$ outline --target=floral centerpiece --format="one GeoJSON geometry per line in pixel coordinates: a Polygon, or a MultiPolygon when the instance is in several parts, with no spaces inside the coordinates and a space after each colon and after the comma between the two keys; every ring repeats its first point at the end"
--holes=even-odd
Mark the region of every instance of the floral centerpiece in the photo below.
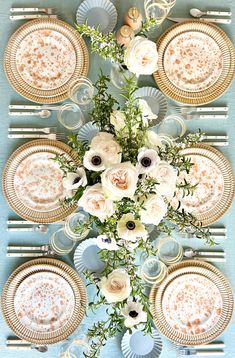
{"type": "Polygon", "coordinates": [[[127,69],[138,77],[140,75],[152,75],[157,69],[158,56],[157,51],[156,44],[147,38],[150,29],[156,25],[155,19],[147,19],[142,25],[140,29],[133,39],[130,42],[126,48],[118,43],[114,33],[102,34],[99,30],[89,26],[86,24],[76,24],[77,29],[81,35],[89,37],[91,41],[91,48],[92,52],[98,53],[102,58],[111,60],[113,63],[117,63],[127,69]]]}
{"type": "Polygon", "coordinates": [[[98,357],[101,349],[108,338],[113,337],[125,327],[129,329],[136,326],[140,323],[144,325],[144,332],[151,332],[152,327],[151,323],[152,317],[149,307],[149,303],[136,261],[136,253],[142,250],[148,255],[156,255],[156,250],[149,237],[153,227],[157,227],[158,231],[171,235],[173,230],[183,231],[188,229],[192,230],[200,238],[209,240],[209,232],[202,230],[200,224],[193,215],[187,213],[181,208],[180,201],[175,198],[177,193],[184,195],[191,195],[196,187],[185,181],[179,180],[179,175],[185,171],[189,172],[192,165],[190,158],[184,156],[181,152],[182,148],[198,142],[201,137],[200,133],[190,134],[176,143],[172,146],[163,144],[160,137],[152,130],[152,121],[155,117],[146,103],[135,98],[136,82],[132,79],[127,80],[125,89],[122,94],[126,100],[122,109],[119,104],[108,91],[109,78],[101,74],[100,78],[95,85],[97,92],[94,98],[94,108],[91,114],[92,122],[99,128],[99,132],[94,136],[90,142],[80,142],[74,134],[68,138],[72,153],[76,155],[77,165],[73,162],[68,162],[63,155],[59,155],[55,158],[64,172],[64,186],[66,193],[66,198],[62,205],[70,205],[75,203],[89,214],[90,218],[84,226],[76,228],[78,232],[84,232],[91,227],[95,228],[97,235],[95,239],[100,251],[100,256],[106,265],[100,277],[94,273],[85,272],[87,280],[96,286],[97,292],[94,302],[90,302],[90,308],[94,310],[101,306],[106,306],[107,318],[94,324],[88,331],[88,337],[90,341],[90,350],[85,357],[98,357]]]}

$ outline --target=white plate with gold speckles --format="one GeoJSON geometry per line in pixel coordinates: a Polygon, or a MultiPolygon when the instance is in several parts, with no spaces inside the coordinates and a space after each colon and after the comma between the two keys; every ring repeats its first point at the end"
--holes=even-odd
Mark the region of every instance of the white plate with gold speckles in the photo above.
{"type": "Polygon", "coordinates": [[[49,152],[41,152],[37,153],[34,153],[30,155],[21,162],[17,168],[14,179],[14,186],[16,194],[23,204],[29,208],[39,211],[47,211],[57,209],[60,205],[60,201],[64,199],[63,178],[63,173],[58,164],[53,160],[55,155],[49,152]]]}
{"type": "Polygon", "coordinates": [[[38,272],[29,276],[24,280],[20,284],[16,291],[14,302],[14,307],[17,317],[23,326],[36,332],[53,332],[62,327],[69,321],[73,313],[75,302],[73,290],[67,281],[58,274],[50,272],[38,272]]]}
{"type": "Polygon", "coordinates": [[[189,31],[180,34],[172,39],[169,43],[165,51],[164,60],[164,69],[167,76],[171,83],[183,91],[198,92],[206,89],[212,86],[217,81],[221,74],[223,66],[223,57],[221,49],[215,40],[205,33],[194,31],[189,31]]]}

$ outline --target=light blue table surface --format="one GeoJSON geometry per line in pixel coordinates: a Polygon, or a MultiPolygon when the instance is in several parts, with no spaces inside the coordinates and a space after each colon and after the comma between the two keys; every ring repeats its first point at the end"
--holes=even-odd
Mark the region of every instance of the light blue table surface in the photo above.
{"type": "MultiPolygon", "coordinates": [[[[9,126],[28,126],[32,124],[39,127],[57,125],[55,113],[47,122],[39,119],[28,119],[23,117],[19,119],[8,117],[8,106],[10,102],[21,103],[27,102],[11,88],[4,75],[2,59],[5,47],[10,36],[23,22],[9,22],[9,9],[14,6],[18,7],[23,6],[54,6],[62,15],[64,20],[71,24],[75,22],[76,11],[82,0],[44,0],[40,1],[6,0],[0,0],[0,127],[0,171],[1,173],[8,158],[13,151],[26,141],[7,139],[7,131],[9,126]]],[[[0,192],[0,290],[10,275],[25,260],[14,258],[6,258],[6,245],[16,243],[29,244],[40,244],[47,243],[48,239],[55,227],[50,227],[49,233],[45,235],[34,233],[7,233],[6,228],[6,219],[18,217],[13,213],[0,192]]],[[[194,130],[200,127],[204,131],[211,134],[228,134],[230,138],[228,147],[221,150],[229,160],[234,169],[235,166],[235,82],[225,95],[213,104],[220,105],[229,105],[229,119],[212,121],[208,120],[194,121],[189,125],[189,129],[194,130]]],[[[235,0],[178,0],[173,10],[175,16],[187,17],[189,9],[193,7],[213,9],[231,9],[233,13],[233,23],[223,27],[235,44],[235,0]]],[[[220,244],[219,248],[226,250],[227,262],[218,266],[229,279],[231,283],[235,285],[235,233],[235,208],[234,204],[227,214],[219,221],[228,228],[228,239],[220,244]]],[[[41,355],[35,351],[10,351],[5,349],[5,339],[13,334],[0,315],[0,358],[7,358],[15,357],[20,358],[33,358],[41,355]]],[[[226,358],[235,358],[235,319],[231,323],[221,338],[226,343],[226,358]]],[[[93,82],[97,79],[100,68],[109,75],[110,65],[96,55],[91,55],[89,75],[93,82]]],[[[101,353],[101,358],[119,358],[123,357],[120,347],[120,336],[108,343],[101,353]]],[[[118,27],[122,24],[124,11],[132,5],[143,6],[143,0],[134,1],[128,0],[115,0],[114,3],[118,10],[118,27]]],[[[169,350],[169,343],[163,338],[164,346],[161,358],[175,358],[177,353],[169,350]]],[[[44,358],[54,358],[59,356],[60,343],[50,347],[48,353],[44,354],[44,358]]],[[[95,316],[90,314],[84,321],[85,327],[93,324],[94,320],[101,319],[103,314],[102,309],[95,316]]],[[[149,76],[140,79],[140,85],[155,85],[153,78],[149,76]]],[[[161,29],[157,31],[155,38],[165,29],[173,24],[166,20],[161,29]]],[[[203,248],[203,243],[198,240],[193,240],[189,243],[196,248],[203,248]]],[[[118,93],[116,89],[112,87],[113,92],[118,93]]],[[[90,297],[92,297],[91,291],[89,291],[90,297]]]]}

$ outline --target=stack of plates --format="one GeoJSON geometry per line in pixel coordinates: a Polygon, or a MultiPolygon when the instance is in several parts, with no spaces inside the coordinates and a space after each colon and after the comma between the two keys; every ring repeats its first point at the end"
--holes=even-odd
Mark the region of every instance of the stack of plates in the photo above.
{"type": "Polygon", "coordinates": [[[234,303],[234,299],[231,286],[227,280],[218,269],[207,263],[198,261],[191,260],[182,262],[174,265],[169,268],[169,275],[159,288],[153,287],[150,294],[151,309],[156,327],[169,339],[179,345],[196,345],[205,344],[216,339],[224,332],[232,317],[234,303]]]}
{"type": "Polygon", "coordinates": [[[75,161],[71,155],[71,148],[64,143],[52,140],[34,140],[23,145],[14,152],[9,159],[4,170],[3,177],[3,192],[7,201],[13,210],[22,218],[39,223],[49,223],[62,220],[76,210],[76,205],[65,208],[61,204],[65,196],[63,185],[63,173],[58,164],[52,160],[56,155],[64,155],[70,161],[75,161]]]}
{"type": "Polygon", "coordinates": [[[228,88],[232,82],[235,72],[235,59],[234,46],[226,34],[218,27],[212,24],[203,22],[199,20],[191,20],[183,23],[177,24],[167,30],[160,38],[157,44],[159,59],[159,67],[154,76],[158,86],[163,93],[177,102],[192,105],[202,105],[212,102],[223,94],[228,88]]]}
{"type": "Polygon", "coordinates": [[[122,351],[125,358],[157,358],[160,356],[162,349],[162,341],[160,336],[157,331],[153,328],[152,334],[144,334],[143,330],[137,329],[132,329],[132,334],[127,331],[123,337],[121,345],[122,351]]]}
{"type": "Polygon", "coordinates": [[[14,333],[20,338],[36,344],[43,345],[53,344],[64,340],[74,332],[82,320],[85,313],[87,300],[85,287],[77,273],[68,265],[58,260],[52,259],[37,259],[26,263],[17,268],[10,277],[4,287],[2,297],[2,306],[4,318],[14,333]]]}
{"type": "MultiPolygon", "coordinates": [[[[211,147],[202,144],[198,144],[186,149],[182,150],[182,154],[192,159],[190,160],[196,164],[190,170],[189,174],[181,174],[180,177],[185,179],[192,184],[198,184],[192,196],[186,196],[182,198],[180,193],[176,194],[175,201],[177,197],[181,202],[181,207],[190,212],[201,222],[203,226],[207,226],[218,220],[230,207],[233,201],[235,189],[235,185],[233,171],[230,164],[224,156],[217,150],[211,147]]],[[[177,207],[178,202],[174,203],[177,207]]]]}
{"type": "Polygon", "coordinates": [[[25,23],[12,36],[9,41],[5,51],[4,64],[6,74],[10,83],[17,92],[31,101],[41,103],[54,103],[62,101],[68,98],[68,87],[73,79],[82,75],[86,75],[88,71],[88,52],[85,43],[77,31],[65,22],[55,19],[39,19],[25,23]]]}

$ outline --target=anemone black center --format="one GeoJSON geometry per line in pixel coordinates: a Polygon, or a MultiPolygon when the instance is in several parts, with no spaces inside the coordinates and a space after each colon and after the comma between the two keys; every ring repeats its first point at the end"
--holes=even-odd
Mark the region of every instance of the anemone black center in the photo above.
{"type": "Polygon", "coordinates": [[[111,239],[110,238],[106,238],[102,240],[103,242],[107,243],[111,243],[111,239]]]}
{"type": "Polygon", "coordinates": [[[149,167],[150,166],[152,162],[150,158],[148,157],[143,157],[141,160],[141,165],[144,167],[149,167]]]}
{"type": "Polygon", "coordinates": [[[132,230],[134,230],[136,226],[134,221],[128,221],[126,224],[127,229],[132,230]]]}
{"type": "Polygon", "coordinates": [[[138,316],[138,311],[137,313],[134,309],[133,311],[130,311],[129,314],[130,317],[135,318],[138,316]]]}
{"type": "Polygon", "coordinates": [[[96,166],[100,165],[102,161],[100,156],[96,155],[97,156],[93,156],[91,160],[91,163],[96,166]]]}
{"type": "Polygon", "coordinates": [[[81,179],[82,178],[78,176],[78,177],[75,178],[73,182],[73,185],[77,184],[81,179]]]}

